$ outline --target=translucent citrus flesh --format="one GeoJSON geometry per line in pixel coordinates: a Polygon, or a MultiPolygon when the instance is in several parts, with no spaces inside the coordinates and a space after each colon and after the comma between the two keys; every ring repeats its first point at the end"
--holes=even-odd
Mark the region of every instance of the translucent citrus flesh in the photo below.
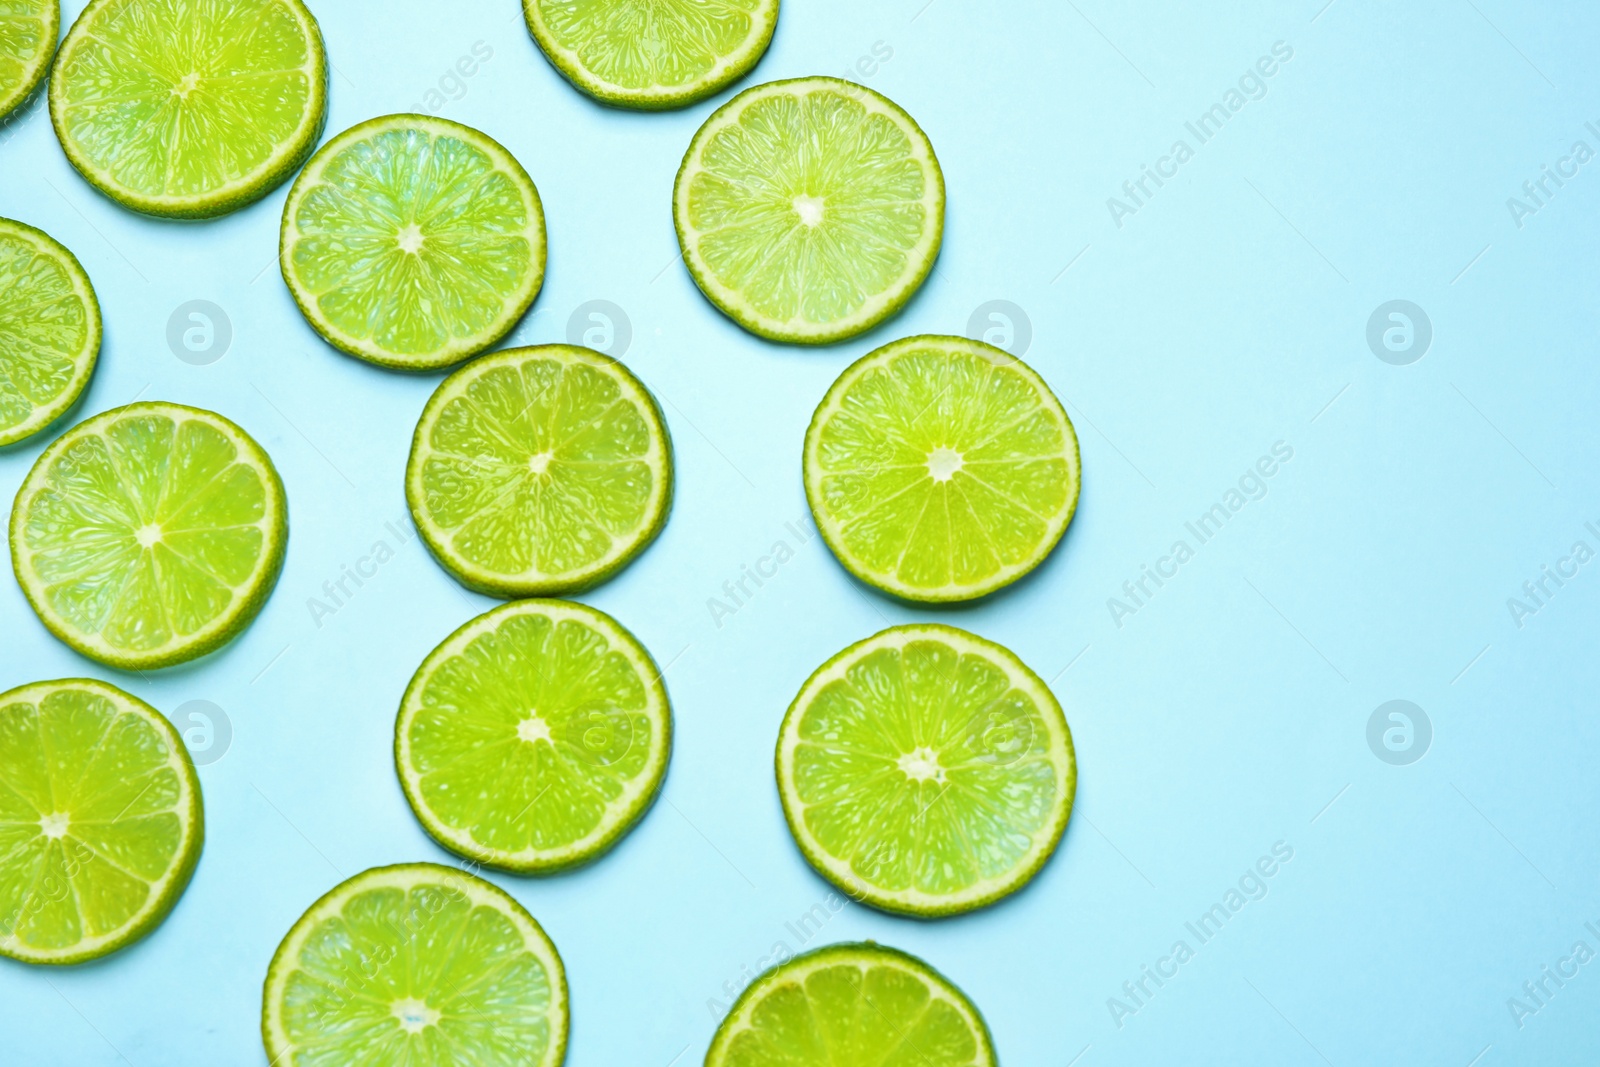
{"type": "Polygon", "coordinates": [[[58,128],[81,164],[113,187],[143,197],[178,199],[211,197],[273,171],[307,134],[308,112],[320,115],[324,75],[320,44],[287,0],[102,0],[69,32],[55,76],[54,100],[58,128]]]}
{"type": "Polygon", "coordinates": [[[543,277],[544,235],[537,195],[525,173],[482,135],[454,124],[397,116],[348,131],[318,154],[286,209],[285,267],[297,296],[319,327],[331,330],[334,343],[370,349],[397,362],[450,363],[493,342],[527,306],[543,277]]]}
{"type": "Polygon", "coordinates": [[[13,536],[22,538],[23,581],[35,603],[93,655],[183,658],[183,645],[260,595],[267,558],[282,553],[282,502],[270,471],[234,437],[238,433],[201,413],[168,405],[133,405],[80,425],[62,439],[24,486],[25,504],[14,521],[13,536]]]}
{"type": "Polygon", "coordinates": [[[1035,565],[1059,538],[1076,504],[1079,479],[1078,442],[1062,407],[1033,373],[999,350],[961,339],[929,337],[894,343],[850,370],[820,408],[807,449],[807,485],[833,547],[859,575],[904,595],[954,599],[1005,583],[1035,565]]]}
{"type": "Polygon", "coordinates": [[[0,115],[4,115],[22,100],[41,76],[45,62],[55,47],[59,19],[58,0],[0,0],[0,115]]]}
{"type": "Polygon", "coordinates": [[[752,318],[772,331],[815,331],[865,318],[861,329],[906,298],[931,266],[942,224],[943,186],[925,138],[898,109],[860,87],[824,78],[789,88],[786,83],[757,87],[729,105],[731,122],[714,116],[686,159],[678,205],[680,235],[713,284],[712,298],[742,322],[752,318]]]}
{"type": "Polygon", "coordinates": [[[349,881],[314,906],[285,940],[267,980],[266,1030],[269,1054],[279,1067],[342,1067],[353,1064],[405,1064],[416,1067],[472,1064],[476,1067],[540,1067],[558,1062],[565,1043],[565,988],[558,958],[536,926],[507,896],[471,876],[441,868],[417,866],[372,870],[349,881]]]}
{"type": "Polygon", "coordinates": [[[84,387],[99,346],[99,315],[83,271],[63,250],[35,234],[0,219],[0,292],[7,294],[0,304],[0,444],[9,443],[43,427],[41,420],[59,414],[84,387]]]}
{"type": "Polygon", "coordinates": [[[629,824],[653,795],[664,768],[667,710],[647,654],[621,628],[588,609],[559,603],[528,601],[494,612],[469,640],[453,638],[421,668],[400,714],[401,771],[427,822],[484,859],[516,866],[539,867],[544,860],[583,858],[585,849],[606,843],[629,824]]]}
{"type": "Polygon", "coordinates": [[[717,1034],[706,1067],[861,1067],[986,1067],[994,1062],[988,1037],[975,1010],[960,992],[915,958],[869,945],[840,945],[797,958],[759,979],[717,1034]]]}
{"type": "Polygon", "coordinates": [[[111,948],[157,906],[198,841],[196,796],[181,753],[170,734],[152,722],[153,710],[112,698],[109,687],[64,682],[42,683],[0,696],[0,953],[41,961],[54,957],[81,957],[111,948]]]}
{"type": "Polygon", "coordinates": [[[448,552],[474,571],[559,588],[565,576],[591,573],[631,554],[658,527],[669,475],[664,432],[648,395],[617,364],[564,345],[503,352],[465,368],[440,388],[449,399],[425,413],[413,462],[423,520],[446,542],[448,552]]]}
{"type": "Polygon", "coordinates": [[[574,54],[581,67],[599,80],[623,89],[640,90],[691,86],[714,74],[725,59],[745,49],[766,29],[758,16],[772,6],[765,0],[534,0],[537,16],[558,47],[574,54]]]}

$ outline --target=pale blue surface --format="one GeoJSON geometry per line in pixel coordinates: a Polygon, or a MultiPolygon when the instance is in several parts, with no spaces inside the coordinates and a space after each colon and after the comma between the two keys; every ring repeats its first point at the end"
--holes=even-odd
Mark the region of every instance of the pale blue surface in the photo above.
{"type": "MultiPolygon", "coordinates": [[[[1600,151],[1593,6],[1450,0],[1206,4],[788,0],[773,48],[749,81],[847,70],[876,47],[893,55],[866,79],[918,118],[940,154],[950,191],[944,254],[919,299],[873,335],[820,351],[774,346],[745,335],[705,302],[675,258],[669,192],[684,146],[716,101],[662,116],[608,112],[573,91],[536,52],[512,2],[367,4],[315,2],[334,67],[329,131],[411,106],[480,40],[494,55],[441,112],[500,138],[535,177],[550,220],[549,278],[515,343],[564,339],[571,311],[594,298],[625,307],[634,336],[624,359],[661,398],[677,444],[678,501],[662,539],[621,576],[584,598],[629,625],[666,666],[678,739],[663,799],[619,849],[590,870],[545,881],[496,876],[546,926],[570,967],[574,1066],[697,1064],[715,1026],[708,1008],[829,892],[792,847],[772,784],[771,751],[782,710],[812,667],[887,623],[938,617],[1008,644],[1056,686],[1075,732],[1082,769],[1077,811],[1059,852],[1028,892],[986,913],[926,925],[847,907],[809,943],[872,937],[926,956],[985,1011],[1006,1064],[1567,1064],[1600,1057],[1600,962],[1587,965],[1519,1029],[1506,1002],[1600,923],[1595,642],[1600,563],[1591,563],[1518,629],[1505,601],[1600,523],[1595,417],[1600,161],[1591,162],[1519,229],[1505,202],[1580,139],[1600,151]],[[1086,483],[1076,522],[1048,565],[1011,592],[949,612],[911,610],[852,584],[818,539],[799,546],[801,437],[815,401],[849,360],[896,336],[964,330],[974,307],[1009,299],[1032,317],[1030,360],[1068,403],[1082,437],[1086,483]],[[1143,609],[1116,627],[1105,602],[1167,547],[1279,440],[1294,457],[1143,609]],[[1389,299],[1414,300],[1432,317],[1433,347],[1409,367],[1379,361],[1364,340],[1368,315],[1389,299]],[[1380,762],[1365,741],[1369,714],[1396,697],[1417,702],[1433,721],[1432,750],[1409,767],[1380,762]],[[1295,855],[1208,945],[1184,929],[1279,840],[1295,855]],[[1294,54],[1207,145],[1184,129],[1279,40],[1294,54]],[[1119,230],[1105,201],[1182,136],[1196,155],[1119,230]],[[1106,1001],[1182,937],[1196,955],[1118,1029],[1106,1001]],[[782,539],[798,554],[719,629],[706,601],[782,539]]],[[[437,378],[397,377],[334,353],[304,324],[273,265],[283,190],[229,219],[185,226],[130,216],[91,190],[66,164],[41,109],[0,143],[0,213],[46,228],[84,261],[105,307],[106,347],[82,414],[149,396],[212,407],[243,424],[275,457],[291,496],[292,535],[282,583],[249,632],[209,661],[147,679],[85,662],[46,634],[9,578],[0,583],[0,688],[66,674],[109,678],[165,710],[208,699],[232,717],[232,749],[202,770],[209,840],[194,882],[163,927],[113,960],[64,972],[0,965],[0,1062],[24,1064],[259,1064],[259,983],[278,940],[307,904],[343,877],[375,864],[448,859],[407,810],[389,759],[394,708],[414,666],[439,639],[492,602],[460,590],[413,539],[319,629],[306,603],[403,517],[402,470],[412,426],[437,378]],[[164,340],[168,315],[191,298],[216,301],[233,321],[232,350],[209,367],[180,362],[164,340]]],[[[8,500],[46,439],[0,454],[0,498],[8,500]]]]}

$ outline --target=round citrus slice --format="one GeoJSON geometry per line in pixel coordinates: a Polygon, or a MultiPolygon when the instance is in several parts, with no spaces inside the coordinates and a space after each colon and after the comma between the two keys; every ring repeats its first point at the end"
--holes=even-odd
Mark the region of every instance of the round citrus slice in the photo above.
{"type": "Polygon", "coordinates": [[[541,202],[530,176],[506,149],[482,132],[447,120],[416,115],[393,115],[366,121],[338,135],[321,148],[294,183],[285,205],[280,240],[280,264],[286,283],[308,321],[333,346],[359,358],[392,368],[426,370],[455,364],[490,347],[513,329],[541,289],[546,258],[546,234],[541,202]]]}
{"type": "Polygon", "coordinates": [[[835,78],[813,77],[763,84],[744,91],[713,114],[697,132],[679,169],[674,192],[675,224],[683,256],[696,283],[716,306],[750,332],[777,341],[822,344],[855,336],[897,312],[931,271],[941,243],[945,196],[943,177],[930,142],[911,117],[888,99],[864,87],[835,78]]]}
{"type": "Polygon", "coordinates": [[[281,482],[268,456],[242,429],[215,413],[164,402],[141,402],[95,415],[64,434],[42,453],[18,492],[10,523],[10,545],[17,581],[46,627],[80,654],[124,670],[159,668],[190,660],[218,648],[241,632],[263,605],[280,572],[287,538],[287,505],[281,482]]]}
{"type": "Polygon", "coordinates": [[[714,94],[752,69],[768,48],[776,26],[780,0],[527,0],[522,3],[531,34],[554,66],[577,88],[610,105],[642,109],[679,108],[714,94]]]}
{"type": "Polygon", "coordinates": [[[204,825],[199,781],[188,753],[173,726],[152,707],[111,685],[84,678],[29,684],[0,695],[0,954],[30,963],[69,964],[104,956],[140,938],[161,922],[183,892],[200,856],[204,825]]]}
{"type": "Polygon", "coordinates": [[[0,7],[0,117],[4,117],[22,103],[45,76],[53,56],[59,32],[60,18],[59,0],[6,0],[0,7]]]}
{"type": "MultiPolygon", "coordinates": [[[[101,320],[98,302],[86,273],[72,253],[44,233],[21,223],[0,217],[0,291],[6,295],[0,302],[0,446],[16,443],[40,431],[71,408],[86,387],[96,364],[101,341],[101,320]]],[[[6,24],[0,8],[0,28],[6,24]]]]}
{"type": "Polygon", "coordinates": [[[461,870],[419,863],[370,869],[340,884],[314,904],[288,932],[274,955],[264,984],[262,1030],[266,1052],[273,1067],[328,1067],[360,1064],[417,1067],[557,1067],[564,1059],[569,1027],[568,990],[561,958],[541,927],[516,900],[494,885],[461,870]]]}
{"type": "Polygon", "coordinates": [[[444,380],[425,407],[415,432],[406,474],[406,496],[416,524],[436,558],[465,585],[486,594],[508,598],[574,592],[594,585],[620,570],[657,536],[669,515],[673,479],[670,441],[662,415],[647,389],[619,362],[586,348],[565,344],[503,350],[470,363],[444,380]]]}
{"type": "Polygon", "coordinates": [[[799,955],[767,971],[746,988],[718,1028],[704,1062],[708,1067],[995,1067],[996,1057],[987,1027],[975,1006],[955,985],[921,959],[891,948],[869,942],[836,944],[799,955]]]}
{"type": "Polygon", "coordinates": [[[502,606],[472,620],[440,644],[419,667],[404,696],[396,722],[395,755],[398,774],[410,804],[428,832],[445,847],[481,863],[520,873],[549,873],[589,862],[609,849],[645,814],[661,787],[670,753],[671,719],[668,698],[653,660],[636,639],[610,616],[581,604],[555,600],[525,600],[502,606]]]}
{"type": "Polygon", "coordinates": [[[200,219],[225,214],[261,198],[287,178],[309,155],[326,119],[326,59],[317,22],[300,0],[92,0],[67,34],[56,60],[49,95],[53,124],[69,160],[92,185],[128,208],[160,216],[200,219]]]}
{"type": "Polygon", "coordinates": [[[803,854],[818,871],[854,898],[891,912],[930,917],[966,912],[992,903],[1023,887],[1051,856],[1067,824],[1076,788],[1076,764],[1070,731],[1060,706],[1045,683],[1007,649],[956,628],[933,623],[890,628],[835,655],[808,679],[783,719],[776,754],[777,781],[787,821],[803,854]]]}
{"type": "Polygon", "coordinates": [[[806,493],[817,527],[840,562],[862,581],[905,599],[930,603],[977,598],[1012,583],[1040,564],[1060,540],[1076,509],[1081,475],[1077,435],[1063,407],[1040,376],[1020,360],[987,344],[958,337],[918,336],[883,345],[846,369],[821,401],[806,432],[803,464],[806,493]]]}

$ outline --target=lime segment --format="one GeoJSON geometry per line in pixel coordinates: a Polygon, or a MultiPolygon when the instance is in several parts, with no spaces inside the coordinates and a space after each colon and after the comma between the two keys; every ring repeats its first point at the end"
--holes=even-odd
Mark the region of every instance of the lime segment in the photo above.
{"type": "Polygon", "coordinates": [[[419,1067],[557,1067],[564,1059],[569,1023],[566,977],[559,954],[537,922],[509,895],[488,882],[461,871],[428,863],[370,869],[337,886],[313,905],[288,932],[272,960],[264,986],[262,1034],[273,1067],[339,1067],[361,1064],[419,1067]]]}
{"type": "Polygon", "coordinates": [[[713,114],[696,134],[683,160],[674,191],[675,224],[683,256],[697,284],[715,305],[749,331],[774,340],[820,344],[856,336],[901,309],[931,271],[941,243],[945,193],[941,171],[928,138],[906,112],[874,91],[839,79],[816,77],[768,83],[748,89],[713,114]]]}
{"type": "Polygon", "coordinates": [[[810,676],[784,718],[777,747],[777,780],[787,820],[799,846],[813,866],[851,896],[885,910],[921,916],[953,915],[992,903],[1026,885],[1053,852],[1068,821],[1077,779],[1072,739],[1062,710],[1046,685],[1009,650],[951,626],[928,624],[892,627],[839,653],[810,676]]]}
{"type": "Polygon", "coordinates": [[[204,834],[199,783],[189,756],[174,728],[153,708],[117,688],[98,681],[73,679],[30,684],[0,695],[0,954],[30,963],[69,964],[103,956],[143,936],[162,920],[182,893],[197,863],[204,834]]]}
{"type": "Polygon", "coordinates": [[[0,117],[4,117],[22,103],[44,77],[49,68],[59,33],[60,17],[59,0],[5,0],[0,6],[0,117]]]}
{"type": "Polygon", "coordinates": [[[280,248],[282,274],[301,309],[314,328],[335,347],[372,363],[404,369],[431,369],[453,364],[485,350],[508,333],[531,305],[542,285],[547,241],[541,204],[532,179],[504,147],[475,129],[442,119],[396,114],[362,123],[337,136],[321,148],[293,185],[284,209],[280,248]]]}
{"type": "Polygon", "coordinates": [[[615,844],[643,815],[661,787],[670,749],[671,721],[667,697],[654,662],[633,636],[608,615],[580,604],[550,600],[528,600],[506,605],[473,620],[436,648],[420,666],[405,695],[396,723],[396,766],[409,802],[431,835],[447,848],[494,867],[526,873],[547,873],[590,861],[615,844]]]}
{"type": "Polygon", "coordinates": [[[19,490],[9,527],[13,563],[19,584],[42,621],[59,638],[89,658],[124,669],[158,668],[193,659],[230,641],[260,609],[278,576],[287,538],[287,508],[282,486],[268,457],[243,430],[215,413],[163,402],[145,402],[108,411],[77,425],[43,452],[19,490]]]}
{"type": "Polygon", "coordinates": [[[50,88],[51,117],[66,155],[89,182],[128,208],[161,216],[199,218],[225,214],[262,197],[288,177],[310,153],[325,118],[326,64],[321,35],[314,18],[299,0],[92,0],[68,33],[57,58],[50,88]]]}
{"type": "Polygon", "coordinates": [[[66,412],[82,393],[94,371],[101,340],[101,318],[97,299],[83,268],[68,250],[39,230],[0,217],[0,306],[0,445],[11,444],[35,434],[66,412]]]}
{"type": "Polygon", "coordinates": [[[1061,537],[1075,512],[1081,476],[1077,438],[1066,411],[1041,378],[1025,363],[992,346],[958,337],[918,336],[891,343],[863,357],[841,375],[818,406],[805,440],[804,471],[807,496],[818,527],[835,555],[857,577],[894,595],[917,601],[956,601],[982,596],[1014,581],[1044,561],[1061,537]]]}

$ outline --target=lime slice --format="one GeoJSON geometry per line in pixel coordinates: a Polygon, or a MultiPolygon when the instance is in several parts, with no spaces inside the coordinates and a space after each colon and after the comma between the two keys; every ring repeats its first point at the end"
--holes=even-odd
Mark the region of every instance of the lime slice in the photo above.
{"type": "Polygon", "coordinates": [[[3,0],[0,4],[0,117],[4,117],[22,103],[45,76],[53,56],[59,32],[60,18],[59,0],[3,0]]]}
{"type": "Polygon", "coordinates": [[[1072,738],[1062,711],[1046,684],[1007,649],[950,626],[924,624],[893,627],[841,651],[810,676],[784,717],[776,752],[777,779],[786,817],[800,849],[817,870],[854,898],[888,911],[927,917],[962,913],[994,902],[1026,885],[1054,851],[1068,821],[1077,780],[1072,738]]]}
{"type": "Polygon", "coordinates": [[[564,968],[553,944],[529,913],[503,890],[473,875],[434,864],[419,863],[370,869],[344,882],[317,901],[288,932],[273,958],[264,985],[262,1027],[264,1044],[272,1067],[343,1067],[347,1065],[405,1065],[409,1067],[556,1067],[564,1058],[569,1026],[568,994],[564,968]]]}
{"type": "Polygon", "coordinates": [[[326,60],[317,21],[299,0],[92,0],[67,34],[55,64],[49,95],[53,123],[67,157],[89,182],[126,207],[157,216],[203,218],[226,214],[263,197],[296,170],[313,148],[325,120],[326,60]]]}
{"type": "Polygon", "coordinates": [[[610,105],[643,109],[679,108],[714,94],[752,69],[767,49],[776,26],[780,0],[522,0],[531,33],[554,66],[579,89],[610,105]]]}
{"type": "Polygon", "coordinates": [[[17,582],[48,629],[78,652],[116,668],[145,669],[174,665],[217,649],[242,631],[264,603],[281,569],[287,537],[287,503],[272,461],[242,429],[215,413],[164,402],[143,402],[101,413],[72,428],[42,453],[19,490],[11,517],[10,544],[17,582]]]}
{"type": "MultiPolygon", "coordinates": [[[[86,273],[72,253],[44,233],[22,223],[0,217],[0,291],[6,295],[0,302],[0,446],[12,444],[39,432],[71,408],[86,387],[96,365],[101,339],[101,319],[98,303],[86,273]]],[[[6,23],[0,6],[0,28],[6,23]]]]}
{"type": "Polygon", "coordinates": [[[978,1010],[958,988],[924,961],[894,949],[869,942],[831,945],[790,959],[761,975],[743,992],[719,1027],[704,1062],[709,1067],[994,1067],[996,1059],[989,1032],[978,1010]]]}
{"type": "Polygon", "coordinates": [[[341,133],[320,149],[293,185],[284,208],[279,259],[287,285],[311,325],[335,348],[373,363],[401,369],[433,369],[453,364],[483,351],[505,336],[529,308],[541,287],[546,259],[546,236],[541,202],[530,176],[503,146],[475,129],[445,120],[415,115],[393,115],[367,121],[341,133]]]}
{"type": "Polygon", "coordinates": [[[505,350],[475,361],[445,379],[427,404],[416,428],[407,469],[406,496],[418,529],[438,560],[465,585],[493,596],[514,597],[573,592],[599,583],[626,565],[654,539],[666,523],[672,494],[671,446],[664,421],[650,393],[622,364],[589,349],[564,344],[505,350]]]}
{"type": "Polygon", "coordinates": [[[1036,371],[1000,349],[962,337],[916,336],[874,350],[845,370],[821,401],[806,433],[803,467],[807,496],[818,529],[840,562],[861,580],[904,599],[929,602],[966,600],[990,593],[1017,580],[1045,560],[1062,536],[1076,509],[1081,475],[1077,437],[1065,410],[1036,371]]]}
{"type": "Polygon", "coordinates": [[[200,856],[204,823],[199,782],[188,753],[173,726],[152,707],[111,685],[84,678],[29,684],[0,695],[0,954],[30,963],[67,964],[104,956],[144,936],[168,914],[187,884],[200,856]]]}
{"type": "Polygon", "coordinates": [[[633,636],[610,616],[581,604],[554,600],[527,600],[505,605],[473,619],[440,644],[419,667],[403,698],[396,724],[396,767],[408,801],[428,832],[445,847],[481,863],[520,873],[549,873],[589,862],[608,850],[643,816],[661,787],[670,753],[671,717],[667,696],[654,661],[633,636]]]}
{"type": "Polygon", "coordinates": [[[818,345],[858,335],[896,312],[910,299],[932,268],[941,243],[945,195],[943,177],[929,140],[909,115],[886,98],[862,86],[834,78],[814,77],[763,84],[742,92],[707,119],[691,143],[677,177],[674,194],[675,225],[683,255],[695,282],[716,306],[750,332],[775,340],[818,345]]]}

